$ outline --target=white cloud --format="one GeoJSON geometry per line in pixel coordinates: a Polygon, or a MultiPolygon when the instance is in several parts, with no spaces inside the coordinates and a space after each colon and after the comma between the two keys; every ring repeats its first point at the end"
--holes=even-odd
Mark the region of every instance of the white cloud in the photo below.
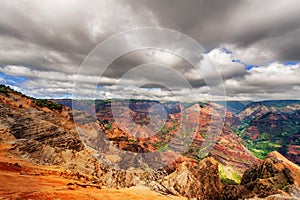
{"type": "Polygon", "coordinates": [[[248,85],[259,86],[263,88],[266,87],[270,87],[274,88],[283,87],[287,86],[300,85],[300,64],[296,65],[284,65],[276,62],[271,64],[267,66],[260,67],[249,70],[249,74],[245,76],[245,83],[248,85]]]}
{"type": "Polygon", "coordinates": [[[276,55],[270,48],[266,48],[265,45],[262,45],[262,40],[258,42],[253,44],[249,46],[244,47],[229,45],[223,45],[225,46],[233,52],[232,56],[234,60],[239,60],[247,64],[252,65],[264,65],[276,59],[276,55]]]}
{"type": "Polygon", "coordinates": [[[276,62],[268,65],[250,69],[245,76],[237,78],[230,79],[225,81],[225,86],[227,93],[228,98],[237,100],[242,99],[256,100],[269,99],[300,99],[300,64],[294,65],[286,65],[276,62]]]}
{"type": "MultiPolygon", "coordinates": [[[[10,66],[0,66],[0,72],[13,76],[27,77],[29,79],[16,88],[30,96],[44,98],[71,97],[74,93],[76,97],[89,98],[134,98],[145,99],[168,100],[182,100],[186,101],[201,100],[224,100],[224,97],[215,94],[212,97],[210,92],[223,90],[220,85],[210,86],[202,86],[198,88],[180,88],[168,90],[161,88],[139,88],[142,84],[133,79],[127,79],[123,80],[122,84],[118,86],[118,79],[103,77],[102,80],[95,76],[87,76],[81,75],[78,77],[74,74],[68,74],[60,72],[50,71],[39,71],[22,66],[10,66]],[[74,88],[74,83],[77,79],[80,88],[74,88]],[[97,89],[98,80],[103,84],[97,89]]],[[[234,76],[224,79],[224,84],[228,100],[250,100],[273,99],[300,99],[300,64],[290,65],[286,65],[276,62],[265,66],[257,67],[251,69],[239,76],[234,76]]],[[[212,54],[212,58],[217,59],[219,53],[221,58],[218,62],[218,68],[228,66],[225,63],[230,61],[230,55],[216,49],[212,54]]],[[[227,70],[223,69],[223,75],[227,70]]],[[[146,80],[140,80],[143,82],[146,80]]]]}
{"type": "Polygon", "coordinates": [[[225,53],[227,52],[222,49],[219,48],[215,49],[214,49],[207,54],[216,67],[218,71],[219,71],[223,78],[228,78],[241,75],[246,73],[245,66],[242,64],[237,62],[233,62],[231,61],[235,59],[231,53],[225,53]]]}

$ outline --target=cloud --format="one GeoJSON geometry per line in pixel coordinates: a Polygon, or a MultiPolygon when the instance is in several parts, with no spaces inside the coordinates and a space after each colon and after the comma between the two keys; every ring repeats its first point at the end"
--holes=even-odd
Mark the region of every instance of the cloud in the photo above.
{"type": "Polygon", "coordinates": [[[49,70],[49,69],[67,72],[73,72],[77,70],[86,55],[98,44],[113,34],[133,28],[156,25],[155,17],[151,13],[146,11],[142,16],[137,16],[130,5],[125,5],[120,1],[111,0],[107,1],[85,1],[75,0],[70,2],[54,1],[24,1],[0,1],[0,42],[1,40],[0,60],[2,65],[24,65],[31,66],[37,69],[49,70]]]}
{"type": "Polygon", "coordinates": [[[6,81],[2,78],[0,76],[0,82],[2,83],[6,83],[6,81]]]}
{"type": "MultiPolygon", "coordinates": [[[[201,94],[203,98],[209,98],[209,90],[204,79],[193,66],[183,59],[167,52],[154,50],[142,50],[128,53],[115,60],[103,74],[100,83],[98,83],[97,68],[91,68],[78,77],[77,72],[84,59],[94,47],[112,35],[120,32],[143,27],[161,27],[175,29],[195,39],[207,49],[207,55],[217,68],[224,81],[228,98],[234,99],[299,98],[299,65],[285,65],[281,63],[292,61],[300,61],[300,1],[291,0],[279,1],[268,0],[264,1],[256,0],[230,0],[226,1],[210,0],[191,0],[187,1],[175,0],[126,0],[120,1],[116,0],[98,1],[74,0],[67,2],[57,0],[35,1],[13,1],[5,0],[0,2],[0,72],[8,75],[0,82],[17,83],[18,79],[4,80],[14,76],[20,77],[23,81],[13,85],[27,94],[38,97],[61,97],[70,96],[73,91],[74,81],[78,80],[84,87],[83,95],[91,95],[97,85],[101,86],[101,97],[128,97],[135,91],[139,91],[139,98],[155,98],[170,99],[178,95],[192,100],[195,92],[201,94]],[[147,71],[147,77],[144,73],[135,74],[141,79],[133,78],[124,80],[125,89],[116,85],[121,77],[137,66],[151,63],[156,63],[169,66],[184,77],[189,83],[194,91],[185,87],[165,71],[147,71]],[[176,86],[176,95],[165,88],[150,83],[146,88],[137,89],[136,86],[151,77],[162,79],[176,86]],[[245,65],[259,66],[251,69],[245,65]]],[[[222,90],[217,74],[209,74],[210,69],[201,68],[201,73],[215,83],[212,87],[216,90],[222,90]]],[[[114,46],[106,50],[105,54],[110,54],[120,47],[114,46]]],[[[100,58],[94,57],[96,63],[100,58]]]]}
{"type": "Polygon", "coordinates": [[[236,76],[241,76],[245,74],[246,73],[245,66],[242,64],[237,62],[233,62],[234,58],[231,52],[227,52],[225,48],[221,49],[217,48],[219,49],[214,49],[208,53],[208,55],[212,62],[213,62],[217,69],[220,73],[222,75],[223,79],[227,79],[232,78],[236,76]]]}
{"type": "Polygon", "coordinates": [[[296,65],[285,65],[278,63],[272,63],[270,65],[249,70],[249,75],[248,73],[245,77],[245,81],[247,85],[253,86],[257,86],[261,88],[274,88],[278,89],[284,87],[291,86],[300,85],[300,64],[296,65]]]}
{"type": "Polygon", "coordinates": [[[149,9],[160,19],[159,24],[165,27],[176,29],[194,38],[199,42],[204,45],[205,48],[210,50],[220,46],[220,44],[231,44],[246,49],[255,44],[258,51],[262,50],[276,54],[276,58],[283,60],[292,59],[300,60],[300,56],[293,56],[294,52],[288,52],[287,49],[298,49],[300,45],[299,39],[296,35],[290,36],[289,40],[293,40],[294,44],[288,41],[282,40],[280,44],[285,46],[286,50],[282,52],[277,48],[273,48],[272,44],[279,44],[277,39],[296,30],[300,27],[300,14],[298,11],[300,6],[300,2],[292,0],[282,1],[276,1],[268,0],[264,1],[256,0],[244,0],[238,1],[232,0],[226,1],[195,0],[191,0],[187,2],[183,2],[179,0],[166,1],[152,0],[154,1],[140,0],[127,0],[138,10],[140,8],[149,9]],[[270,40],[269,45],[264,44],[261,48],[258,44],[263,40],[270,40]]]}
{"type": "Polygon", "coordinates": [[[300,64],[292,65],[285,65],[281,63],[276,62],[268,65],[250,69],[244,76],[237,78],[229,79],[225,81],[226,92],[229,99],[253,99],[257,100],[264,99],[300,99],[300,82],[299,78],[300,74],[300,64]]]}
{"type": "MultiPolygon", "coordinates": [[[[212,98],[215,100],[223,100],[221,96],[211,96],[211,90],[217,91],[222,89],[219,84],[211,87],[206,86],[194,87],[169,88],[169,89],[157,87],[141,87],[146,80],[130,79],[123,79],[123,84],[119,84],[119,79],[106,78],[102,83],[106,84],[97,85],[98,77],[94,76],[86,76],[76,77],[76,75],[68,75],[63,73],[44,71],[29,70],[25,67],[19,66],[7,66],[0,68],[0,72],[16,77],[25,77],[27,80],[16,86],[21,91],[31,96],[42,98],[56,98],[58,97],[69,98],[73,95],[84,98],[132,98],[145,99],[168,100],[181,100],[185,101],[200,100],[209,100],[212,98]],[[74,80],[78,80],[81,87],[76,89],[74,87],[74,80]]],[[[251,100],[274,99],[300,99],[300,63],[287,65],[277,62],[264,66],[253,68],[238,75],[233,74],[232,76],[224,77],[224,83],[228,100],[251,100]]],[[[215,49],[212,54],[220,53],[225,54],[222,61],[218,62],[227,65],[225,61],[230,61],[230,55],[219,49],[215,49]]]]}

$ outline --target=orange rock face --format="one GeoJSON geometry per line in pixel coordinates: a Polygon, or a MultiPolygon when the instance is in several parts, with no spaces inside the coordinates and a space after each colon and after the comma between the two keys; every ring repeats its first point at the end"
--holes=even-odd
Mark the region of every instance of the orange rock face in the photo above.
{"type": "Polygon", "coordinates": [[[4,199],[27,199],[50,200],[55,199],[68,200],[73,199],[88,200],[92,199],[97,200],[148,200],[152,199],[163,200],[173,199],[184,200],[184,197],[164,196],[152,191],[145,187],[133,187],[125,189],[115,189],[105,188],[100,184],[94,184],[82,177],[81,179],[77,179],[77,174],[60,168],[57,166],[39,166],[25,160],[9,153],[9,149],[13,147],[5,142],[10,139],[1,134],[2,142],[0,142],[0,197],[4,199]]]}
{"type": "Polygon", "coordinates": [[[299,187],[300,185],[300,167],[290,161],[279,153],[275,151],[268,154],[268,155],[261,165],[255,166],[247,170],[243,176],[241,184],[244,188],[244,193],[249,196],[267,197],[267,196],[275,194],[282,194],[286,196],[291,197],[289,196],[300,198],[300,192],[294,196],[293,192],[291,193],[290,189],[300,191],[299,187]]]}

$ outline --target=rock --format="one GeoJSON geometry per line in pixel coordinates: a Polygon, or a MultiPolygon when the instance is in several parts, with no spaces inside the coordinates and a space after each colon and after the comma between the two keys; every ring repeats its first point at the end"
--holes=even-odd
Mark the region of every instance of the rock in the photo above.
{"type": "Polygon", "coordinates": [[[19,174],[22,175],[26,175],[26,172],[22,170],[22,172],[21,170],[19,174]]]}
{"type": "Polygon", "coordinates": [[[288,197],[286,196],[275,194],[277,195],[272,195],[265,198],[250,198],[246,200],[299,200],[299,198],[288,197]]]}
{"type": "Polygon", "coordinates": [[[300,167],[295,164],[291,162],[279,153],[275,151],[270,153],[269,153],[265,160],[264,160],[263,164],[254,166],[245,172],[242,179],[241,184],[248,192],[247,196],[257,196],[263,198],[276,194],[281,194],[284,196],[294,197],[298,197],[299,193],[300,173],[300,167]]]}
{"type": "Polygon", "coordinates": [[[238,200],[242,197],[242,193],[241,189],[238,185],[234,185],[224,184],[223,187],[223,196],[224,200],[238,200]]]}
{"type": "MultiPolygon", "coordinates": [[[[62,113],[55,110],[46,109],[33,103],[33,100],[25,96],[12,93],[0,94],[0,116],[5,116],[0,118],[0,137],[6,141],[15,140],[15,146],[8,152],[22,157],[38,165],[55,165],[66,170],[66,173],[62,173],[61,176],[77,180],[82,180],[95,181],[109,187],[121,188],[128,187],[137,184],[136,174],[118,170],[109,167],[93,156],[91,151],[85,148],[71,118],[65,116],[70,115],[64,107],[62,113]],[[28,105],[26,109],[23,107],[15,106],[15,102],[21,103],[28,105]]],[[[85,135],[96,133],[95,129],[91,123],[81,129],[85,135]]],[[[18,163],[11,167],[19,168],[18,163]]],[[[26,174],[21,170],[20,175],[26,174]]],[[[87,120],[86,115],[82,116],[87,120]]],[[[115,160],[118,158],[112,158],[115,160]]]]}
{"type": "Polygon", "coordinates": [[[291,197],[296,198],[300,198],[300,190],[298,186],[294,184],[293,185],[289,185],[284,188],[283,190],[291,196],[291,197]]]}
{"type": "Polygon", "coordinates": [[[222,199],[222,188],[220,180],[218,173],[218,163],[211,157],[202,160],[197,166],[191,166],[190,163],[184,162],[176,169],[176,171],[166,177],[162,183],[163,186],[168,189],[169,192],[174,195],[180,195],[186,197],[190,199],[195,198],[200,200],[209,199],[222,199]]]}
{"type": "Polygon", "coordinates": [[[268,197],[267,196],[266,200],[300,200],[299,198],[288,197],[280,195],[273,195],[268,197]]]}

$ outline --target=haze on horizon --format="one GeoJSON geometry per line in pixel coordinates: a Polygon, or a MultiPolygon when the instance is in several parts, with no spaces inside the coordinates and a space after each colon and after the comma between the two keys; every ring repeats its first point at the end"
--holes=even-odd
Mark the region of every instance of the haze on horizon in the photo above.
{"type": "MultiPolygon", "coordinates": [[[[74,91],[74,81],[77,80],[84,88],[82,97],[88,97],[97,90],[97,98],[105,99],[116,98],[127,98],[173,100],[180,95],[183,99],[190,100],[194,98],[194,90],[201,94],[201,99],[210,99],[210,90],[203,79],[196,75],[193,67],[185,60],[168,52],[151,49],[131,52],[116,59],[108,68],[100,79],[92,68],[77,76],[78,71],[86,56],[100,43],[111,36],[118,33],[144,27],[152,27],[174,29],[194,39],[206,49],[205,53],[217,68],[223,80],[222,84],[218,82],[212,87],[217,91],[225,87],[226,99],[231,100],[300,99],[300,1],[290,0],[230,0],[226,1],[212,0],[191,0],[187,1],[173,0],[122,0],[105,0],[97,1],[87,0],[61,1],[57,0],[36,1],[22,0],[18,1],[2,0],[0,6],[0,83],[7,85],[30,96],[41,98],[71,98],[74,91]],[[186,87],[168,74],[149,69],[147,75],[136,73],[136,77],[140,78],[127,77],[121,87],[117,82],[129,71],[140,65],[156,63],[154,67],[165,65],[182,75],[190,84],[191,88],[186,87]],[[163,86],[155,84],[142,84],[148,76],[163,79],[176,86],[176,93],[163,86]]],[[[115,49],[108,49],[108,54],[115,49]]],[[[216,96],[215,100],[222,99],[216,96]]]]}

